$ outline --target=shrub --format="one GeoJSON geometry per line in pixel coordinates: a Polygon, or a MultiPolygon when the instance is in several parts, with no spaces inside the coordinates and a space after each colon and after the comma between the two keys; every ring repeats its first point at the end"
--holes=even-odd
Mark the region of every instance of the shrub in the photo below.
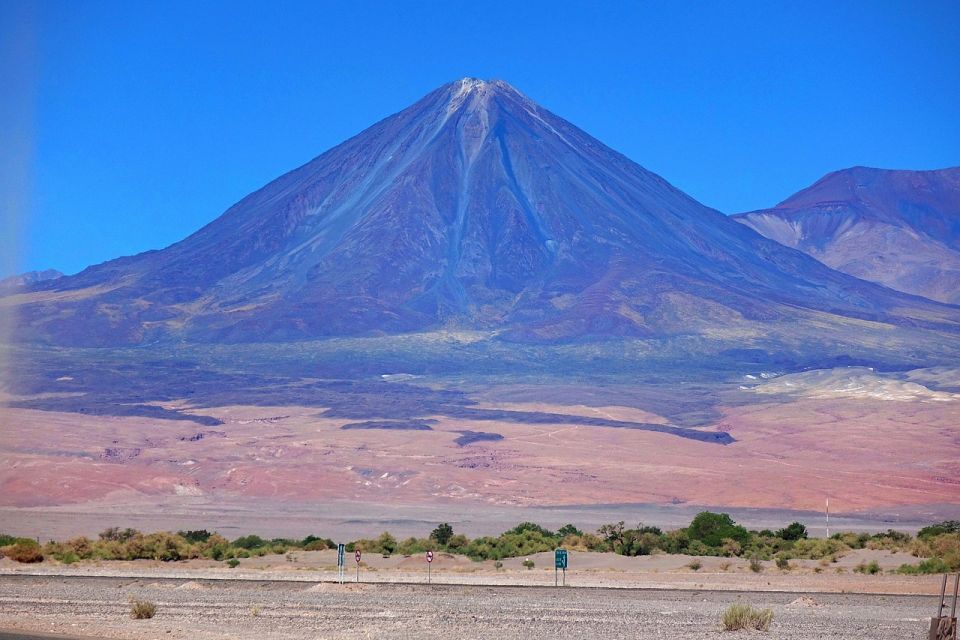
{"type": "Polygon", "coordinates": [[[691,561],[687,566],[695,572],[700,570],[702,567],[702,562],[696,558],[695,560],[691,561]]]}
{"type": "Polygon", "coordinates": [[[564,538],[568,536],[583,536],[583,532],[573,525],[571,524],[566,524],[558,529],[557,534],[560,537],[564,538]]]}
{"type": "Polygon", "coordinates": [[[3,555],[17,562],[24,563],[33,563],[42,562],[44,558],[40,545],[36,541],[28,539],[18,539],[19,541],[3,548],[3,555]]]}
{"type": "Polygon", "coordinates": [[[748,604],[742,603],[737,603],[730,605],[723,614],[721,621],[724,631],[753,630],[768,631],[773,618],[773,613],[771,609],[758,609],[748,604]]]}
{"type": "Polygon", "coordinates": [[[691,542],[688,533],[684,528],[666,533],[662,541],[662,547],[665,552],[675,554],[687,552],[691,542]]]}
{"type": "Polygon", "coordinates": [[[893,530],[888,530],[886,533],[873,535],[864,545],[867,549],[897,551],[905,549],[909,546],[912,540],[911,535],[893,530]]]}
{"type": "Polygon", "coordinates": [[[233,541],[231,545],[249,550],[265,547],[269,543],[258,535],[248,535],[239,538],[233,541]]]}
{"type": "Polygon", "coordinates": [[[739,557],[742,553],[742,545],[735,540],[727,538],[723,542],[720,551],[721,555],[728,557],[739,557]]]}
{"type": "Polygon", "coordinates": [[[789,559],[784,556],[780,555],[781,556],[777,556],[775,560],[777,568],[783,570],[790,570],[791,566],[790,567],[789,559]]]}
{"type": "Polygon", "coordinates": [[[534,561],[530,560],[531,559],[527,559],[522,562],[523,566],[529,570],[534,568],[535,564],[534,561]]]}
{"type": "Polygon", "coordinates": [[[533,532],[538,534],[543,537],[551,538],[556,537],[554,533],[535,523],[529,522],[524,522],[505,532],[504,535],[511,534],[523,534],[527,532],[533,532]]]}
{"type": "Polygon", "coordinates": [[[759,558],[755,557],[751,557],[749,567],[751,571],[755,573],[759,573],[763,571],[763,565],[759,558]]]}
{"type": "Polygon", "coordinates": [[[495,569],[499,569],[498,570],[503,568],[503,562],[498,560],[494,562],[495,569]]]}
{"type": "Polygon", "coordinates": [[[98,535],[101,541],[126,542],[132,539],[136,536],[140,535],[140,532],[131,528],[121,529],[118,527],[112,527],[105,530],[98,535]]]}
{"type": "Polygon", "coordinates": [[[805,526],[801,523],[797,522],[793,522],[785,528],[778,531],[775,536],[787,541],[795,541],[807,538],[808,534],[805,526]]]}
{"type": "Polygon", "coordinates": [[[337,546],[330,538],[322,538],[312,535],[308,535],[300,542],[300,546],[305,550],[323,550],[336,548],[337,546]]]}
{"type": "Polygon", "coordinates": [[[448,543],[454,534],[452,526],[448,523],[442,523],[433,530],[430,535],[430,539],[436,541],[439,545],[444,546],[448,543]]]}
{"type": "Polygon", "coordinates": [[[731,566],[731,562],[724,562],[719,565],[720,570],[725,572],[729,570],[731,566]]]}
{"type": "Polygon", "coordinates": [[[877,561],[874,560],[869,563],[862,562],[854,568],[854,571],[858,573],[874,575],[881,572],[881,569],[877,561]]]}
{"type": "Polygon", "coordinates": [[[227,559],[226,563],[231,569],[237,567],[240,563],[239,559],[234,558],[232,558],[228,560],[227,559]]]}
{"type": "MultiPolygon", "coordinates": [[[[956,534],[960,533],[960,521],[950,520],[938,524],[925,527],[920,530],[917,535],[918,538],[924,538],[933,537],[945,534],[952,533],[956,534]]],[[[0,539],[0,544],[3,544],[2,539],[0,539]]]]}
{"type": "Polygon", "coordinates": [[[213,534],[206,530],[192,530],[188,531],[179,531],[178,535],[183,538],[188,542],[193,543],[198,543],[207,542],[213,534]]]}
{"type": "Polygon", "coordinates": [[[750,534],[744,527],[737,525],[728,514],[714,513],[705,511],[698,514],[687,529],[687,533],[691,540],[698,540],[710,547],[718,547],[722,545],[724,539],[730,539],[746,545],[750,540],[750,534]]]}
{"type": "Polygon", "coordinates": [[[322,540],[314,540],[304,544],[302,548],[306,551],[320,551],[328,549],[333,547],[335,545],[328,545],[326,541],[322,540]]]}
{"type": "Polygon", "coordinates": [[[917,565],[913,565],[903,564],[897,569],[897,573],[909,575],[919,575],[934,574],[949,573],[951,570],[950,566],[940,558],[932,558],[922,562],[917,565]]]}
{"type": "Polygon", "coordinates": [[[438,544],[435,540],[411,537],[397,544],[396,552],[402,555],[409,556],[423,553],[427,551],[436,549],[438,544]]]}
{"type": "Polygon", "coordinates": [[[795,542],[790,551],[790,555],[795,558],[812,559],[820,559],[832,556],[842,555],[851,549],[845,543],[840,540],[834,539],[802,539],[795,542]]]}
{"type": "Polygon", "coordinates": [[[156,605],[152,602],[140,600],[133,600],[131,603],[131,617],[134,619],[150,619],[154,617],[157,609],[156,605]]]}

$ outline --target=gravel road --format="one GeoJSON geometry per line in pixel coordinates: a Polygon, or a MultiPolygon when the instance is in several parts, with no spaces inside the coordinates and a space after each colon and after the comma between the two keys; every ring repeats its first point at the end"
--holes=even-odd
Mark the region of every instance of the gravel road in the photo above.
{"type": "Polygon", "coordinates": [[[797,640],[903,640],[923,638],[934,603],[930,597],[839,594],[805,594],[742,592],[441,585],[361,584],[312,584],[238,580],[213,582],[177,579],[126,579],[95,577],[0,576],[0,629],[46,632],[101,638],[156,639],[208,639],[375,638],[380,639],[449,638],[509,640],[539,638],[702,638],[741,637],[718,629],[721,612],[731,603],[741,601],[775,610],[771,632],[753,636],[797,640]],[[130,599],[147,599],[157,604],[157,614],[152,620],[132,620],[129,616],[130,599]]]}

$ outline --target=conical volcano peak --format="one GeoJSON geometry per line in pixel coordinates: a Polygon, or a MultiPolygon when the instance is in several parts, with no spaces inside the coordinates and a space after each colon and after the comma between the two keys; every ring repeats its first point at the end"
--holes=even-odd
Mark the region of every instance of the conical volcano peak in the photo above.
{"type": "Polygon", "coordinates": [[[482,92],[500,91],[512,93],[518,95],[522,95],[517,89],[504,80],[496,79],[486,80],[470,77],[465,77],[449,84],[459,93],[482,92]]]}
{"type": "Polygon", "coordinates": [[[443,85],[411,105],[247,196],[207,226],[169,248],[92,267],[79,274],[31,286],[45,297],[22,310],[24,338],[91,345],[130,344],[165,338],[220,342],[309,339],[326,336],[416,332],[444,328],[494,331],[513,340],[565,340],[589,336],[671,336],[733,323],[795,322],[799,309],[891,323],[925,323],[955,330],[955,307],[947,311],[833,271],[806,255],[783,247],[698,202],[501,81],[465,77],[443,85]],[[84,290],[84,297],[64,298],[59,292],[84,290]]]}
{"type": "Polygon", "coordinates": [[[485,111],[490,109],[492,100],[496,97],[502,97],[515,100],[523,105],[527,109],[535,109],[537,105],[507,82],[500,80],[485,80],[469,77],[465,77],[446,85],[449,97],[448,113],[465,106],[469,112],[485,111]]]}

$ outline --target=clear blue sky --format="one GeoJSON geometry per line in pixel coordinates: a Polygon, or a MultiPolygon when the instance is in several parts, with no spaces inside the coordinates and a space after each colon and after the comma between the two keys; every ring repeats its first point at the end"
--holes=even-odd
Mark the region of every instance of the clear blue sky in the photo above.
{"type": "Polygon", "coordinates": [[[105,259],[169,245],[217,216],[239,198],[415,100],[440,84],[465,76],[500,78],[710,206],[729,213],[772,205],[831,170],[859,164],[892,168],[936,168],[960,164],[960,1],[644,2],[518,2],[142,2],[48,1],[35,3],[1,2],[2,72],[15,89],[0,96],[0,134],[6,133],[3,190],[7,208],[6,251],[11,252],[10,208],[20,184],[20,255],[0,270],[54,267],[70,273],[105,259]]]}

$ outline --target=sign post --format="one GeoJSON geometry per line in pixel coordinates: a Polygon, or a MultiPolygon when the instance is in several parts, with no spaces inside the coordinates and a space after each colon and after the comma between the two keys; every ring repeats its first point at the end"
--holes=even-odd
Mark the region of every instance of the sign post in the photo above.
{"type": "Polygon", "coordinates": [[[344,581],[345,557],[345,545],[341,542],[338,546],[338,580],[341,585],[344,581]]]}
{"type": "Polygon", "coordinates": [[[565,572],[568,565],[568,555],[567,550],[561,548],[555,549],[555,586],[558,586],[559,571],[562,570],[563,576],[563,586],[565,586],[565,572]]]}
{"type": "Polygon", "coordinates": [[[359,572],[362,553],[360,549],[356,549],[355,553],[356,569],[357,572],[356,577],[356,582],[359,583],[359,572]]]}
{"type": "Polygon", "coordinates": [[[433,550],[428,550],[426,553],[426,560],[428,564],[428,584],[432,583],[431,582],[431,568],[434,556],[433,550]]]}

